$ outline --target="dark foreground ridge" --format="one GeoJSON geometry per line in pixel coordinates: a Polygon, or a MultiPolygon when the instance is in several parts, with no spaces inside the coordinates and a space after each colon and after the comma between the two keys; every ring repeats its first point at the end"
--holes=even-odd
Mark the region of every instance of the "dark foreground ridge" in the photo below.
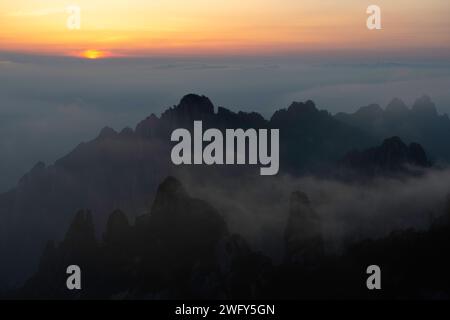
{"type": "Polygon", "coordinates": [[[77,213],[63,241],[57,245],[50,241],[42,256],[39,271],[12,297],[44,299],[95,299],[270,299],[352,298],[367,299],[392,298],[430,299],[450,297],[449,277],[450,260],[445,253],[450,249],[450,202],[445,216],[433,222],[429,230],[420,232],[412,230],[397,231],[380,240],[365,240],[349,245],[342,254],[329,254],[324,249],[321,222],[306,194],[298,191],[291,195],[289,217],[285,232],[285,257],[281,265],[274,265],[269,258],[251,250],[241,237],[229,233],[225,223],[218,212],[206,202],[190,197],[178,180],[170,176],[159,186],[156,198],[149,213],[137,219],[134,225],[129,224],[126,215],[119,211],[111,213],[102,241],[96,242],[90,211],[81,211],[77,213]],[[366,276],[364,269],[376,260],[383,271],[383,291],[368,291],[365,284],[366,276]],[[66,290],[66,267],[71,264],[78,264],[83,270],[83,288],[80,292],[66,290]]]}

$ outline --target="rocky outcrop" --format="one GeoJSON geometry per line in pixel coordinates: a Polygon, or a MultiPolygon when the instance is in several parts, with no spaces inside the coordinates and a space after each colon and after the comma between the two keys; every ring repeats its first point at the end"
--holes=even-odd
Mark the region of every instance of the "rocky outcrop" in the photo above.
{"type": "Polygon", "coordinates": [[[298,191],[291,193],[289,215],[284,237],[285,243],[285,253],[286,261],[304,266],[314,266],[319,263],[324,254],[324,247],[321,222],[320,218],[313,208],[311,203],[307,195],[298,191]]]}
{"type": "Polygon", "coordinates": [[[341,160],[340,164],[344,167],[354,171],[359,174],[366,176],[373,176],[414,173],[418,172],[413,169],[423,169],[430,166],[430,162],[422,146],[416,143],[412,143],[408,146],[397,136],[384,140],[381,146],[372,148],[362,151],[353,151],[349,153],[341,160]]]}
{"type": "Polygon", "coordinates": [[[126,215],[117,209],[109,217],[102,242],[96,243],[91,213],[87,211],[79,211],[72,222],[62,242],[56,246],[53,242],[49,242],[41,258],[39,270],[19,292],[19,296],[30,298],[48,298],[87,299],[99,297],[110,298],[119,295],[123,298],[165,298],[197,297],[202,298],[255,297],[254,289],[262,286],[262,275],[270,266],[270,260],[252,251],[244,239],[239,236],[230,234],[221,215],[207,202],[191,197],[177,179],[169,176],[159,187],[150,212],[137,219],[135,225],[130,225],[126,215]],[[65,289],[66,269],[71,263],[81,267],[85,286],[82,292],[72,292],[65,289]]]}

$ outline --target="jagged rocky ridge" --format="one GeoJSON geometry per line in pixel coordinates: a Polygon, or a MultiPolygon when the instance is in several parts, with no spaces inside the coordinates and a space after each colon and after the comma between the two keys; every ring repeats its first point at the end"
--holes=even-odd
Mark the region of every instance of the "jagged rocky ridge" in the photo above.
{"type": "Polygon", "coordinates": [[[56,245],[50,241],[43,253],[38,272],[12,297],[49,299],[243,299],[360,298],[368,299],[389,298],[450,298],[450,292],[448,271],[450,260],[443,252],[450,250],[450,200],[447,209],[447,214],[433,223],[429,230],[420,232],[412,230],[397,231],[380,240],[364,240],[351,245],[343,252],[338,254],[327,252],[323,240],[321,221],[307,195],[299,191],[292,192],[284,240],[285,258],[281,264],[275,265],[266,257],[251,250],[244,240],[237,235],[231,235],[219,213],[209,203],[190,197],[177,179],[169,177],[160,186],[150,212],[137,219],[135,224],[130,224],[124,212],[116,211],[110,214],[102,242],[95,239],[91,212],[81,211],[77,213],[62,242],[56,245]],[[370,265],[376,260],[383,270],[383,291],[369,291],[365,286],[365,267],[370,265]],[[65,289],[66,267],[71,264],[77,264],[83,269],[83,291],[70,291],[65,289]]]}
{"type": "Polygon", "coordinates": [[[450,137],[450,120],[447,114],[440,115],[430,97],[425,95],[416,100],[410,108],[401,100],[397,98],[393,99],[383,110],[378,104],[372,104],[361,108],[352,114],[344,113],[339,113],[334,117],[344,123],[359,128],[365,132],[381,140],[388,137],[397,136],[407,143],[416,142],[426,147],[432,159],[436,161],[443,161],[447,163],[450,161],[450,151],[446,137],[450,137]]]}
{"type": "Polygon", "coordinates": [[[344,177],[348,179],[352,176],[361,178],[406,175],[411,175],[423,173],[423,170],[432,166],[425,151],[419,143],[412,143],[407,145],[398,137],[393,137],[384,140],[380,146],[367,149],[362,151],[354,150],[345,155],[339,162],[340,167],[346,169],[344,177]]]}

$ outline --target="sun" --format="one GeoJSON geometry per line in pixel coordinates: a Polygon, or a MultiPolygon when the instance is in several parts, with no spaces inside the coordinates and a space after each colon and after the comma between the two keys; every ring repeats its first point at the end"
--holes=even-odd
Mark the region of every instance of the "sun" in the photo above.
{"type": "Polygon", "coordinates": [[[86,50],[81,53],[81,57],[88,59],[94,60],[97,59],[105,58],[109,56],[108,52],[104,51],[89,49],[90,50],[86,50]]]}

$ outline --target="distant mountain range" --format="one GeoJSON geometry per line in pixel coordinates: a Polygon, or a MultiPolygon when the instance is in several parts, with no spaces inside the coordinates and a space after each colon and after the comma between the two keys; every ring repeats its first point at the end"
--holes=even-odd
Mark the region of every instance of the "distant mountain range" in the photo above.
{"type": "MultiPolygon", "coordinates": [[[[49,166],[39,163],[21,179],[16,187],[8,192],[0,195],[0,255],[8,257],[7,262],[0,264],[0,273],[9,279],[22,279],[34,269],[38,256],[48,239],[61,239],[75,212],[81,208],[89,208],[93,213],[93,224],[105,226],[110,212],[119,208],[131,218],[146,213],[160,182],[166,177],[181,171],[190,171],[200,179],[208,179],[212,170],[215,177],[236,175],[240,178],[253,173],[256,168],[175,168],[170,160],[170,133],[177,128],[192,128],[193,120],[202,120],[204,128],[280,128],[280,174],[300,175],[319,172],[334,165],[353,149],[363,150],[375,145],[386,138],[396,135],[409,142],[418,141],[437,158],[450,159],[450,148],[445,148],[445,137],[450,137],[450,121],[447,116],[439,116],[428,97],[420,98],[411,110],[395,99],[385,110],[375,106],[366,107],[353,114],[340,114],[333,116],[326,111],[319,111],[312,101],[292,103],[287,109],[277,110],[269,120],[256,113],[234,112],[222,107],[216,110],[208,97],[189,94],[181,99],[178,105],[168,109],[158,117],[153,114],[138,124],[135,129],[126,128],[119,133],[106,126],[94,140],[79,145],[71,152],[49,166]]],[[[359,163],[374,152],[355,155],[348,163],[359,163]]],[[[423,157],[422,150],[415,145],[407,150],[415,156],[423,157]]],[[[216,179],[211,183],[220,183],[220,179],[216,179]]]]}
{"type": "Polygon", "coordinates": [[[435,105],[428,96],[423,96],[417,99],[410,108],[400,99],[394,99],[383,109],[377,104],[368,105],[351,114],[343,113],[336,114],[335,118],[344,123],[362,130],[373,137],[381,140],[388,137],[397,136],[407,143],[416,142],[422,145],[426,149],[430,156],[435,161],[443,161],[447,163],[450,161],[450,145],[447,138],[450,137],[450,120],[447,114],[442,115],[438,114],[435,105]]]}
{"type": "Polygon", "coordinates": [[[341,173],[341,177],[350,181],[352,177],[357,178],[370,178],[380,176],[388,176],[411,175],[423,173],[423,169],[431,166],[426,153],[420,144],[412,143],[408,146],[398,137],[393,137],[384,140],[381,146],[370,148],[362,151],[354,150],[348,153],[339,163],[341,168],[347,169],[344,173],[341,173]]]}

